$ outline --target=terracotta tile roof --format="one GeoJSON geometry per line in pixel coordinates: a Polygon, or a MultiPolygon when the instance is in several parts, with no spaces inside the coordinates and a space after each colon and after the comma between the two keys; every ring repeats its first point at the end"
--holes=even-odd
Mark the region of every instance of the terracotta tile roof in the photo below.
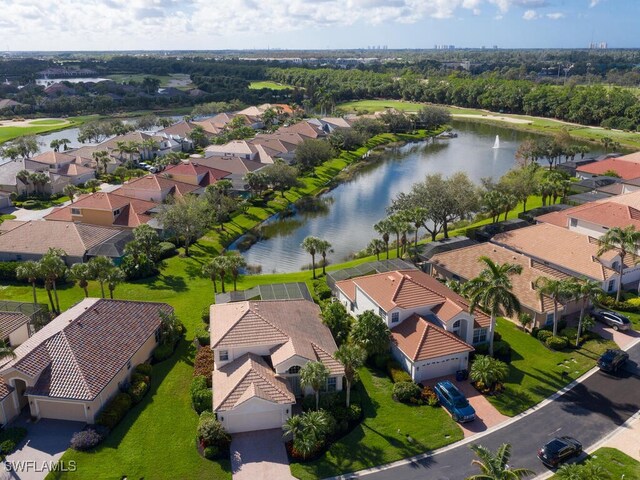
{"type": "Polygon", "coordinates": [[[232,362],[221,367],[213,372],[212,380],[213,396],[213,411],[227,411],[237,407],[248,400],[256,397],[277,404],[295,404],[295,396],[288,382],[283,378],[276,375],[258,355],[247,353],[232,362]]]}
{"type": "Polygon", "coordinates": [[[640,151],[639,151],[637,152],[636,152],[618,157],[617,156],[618,160],[623,160],[628,162],[639,163],[640,163],[640,151]]]}
{"type": "Polygon", "coordinates": [[[136,142],[141,143],[147,140],[152,138],[152,135],[137,131],[133,131],[126,134],[117,136],[104,142],[99,145],[100,150],[110,150],[117,149],[118,142],[136,142]]]}
{"type": "Polygon", "coordinates": [[[166,134],[171,136],[175,136],[186,137],[193,129],[196,124],[192,122],[185,121],[181,121],[177,123],[163,129],[158,132],[160,134],[166,134]]]}
{"type": "Polygon", "coordinates": [[[286,127],[282,127],[278,129],[277,134],[285,134],[294,133],[302,136],[308,138],[315,139],[322,136],[326,136],[326,133],[320,128],[305,121],[302,121],[295,124],[286,127]]]}
{"type": "MultiPolygon", "coordinates": [[[[315,303],[305,300],[275,300],[273,301],[246,301],[211,306],[211,348],[229,348],[247,346],[272,345],[272,364],[277,365],[294,355],[298,355],[311,361],[321,361],[321,354],[330,357],[338,350],[330,330],[320,321],[320,309],[315,303]]],[[[342,368],[330,362],[327,366],[336,373],[343,372],[342,368]]]]}
{"type": "Polygon", "coordinates": [[[49,151],[37,155],[31,158],[32,161],[51,165],[59,165],[74,162],[75,157],[64,153],[49,151]]]}
{"type": "MultiPolygon", "coordinates": [[[[448,320],[461,311],[469,312],[469,304],[467,300],[451,290],[434,278],[418,270],[404,270],[380,273],[336,282],[336,286],[353,301],[356,295],[356,287],[361,290],[379,306],[384,310],[388,312],[397,307],[408,310],[420,307],[430,307],[434,313],[441,312],[443,316],[442,320],[448,320]]],[[[490,318],[480,311],[474,312],[476,328],[489,326],[490,318]]]]}
{"type": "Polygon", "coordinates": [[[274,152],[273,155],[290,153],[294,151],[296,147],[299,142],[295,143],[287,141],[277,137],[262,135],[258,135],[255,139],[251,140],[251,144],[257,148],[259,144],[260,145],[268,149],[272,152],[274,152]]]}
{"type": "Polygon", "coordinates": [[[4,379],[0,377],[0,401],[7,397],[14,389],[14,388],[9,385],[5,383],[4,379]]]}
{"type": "Polygon", "coordinates": [[[0,235],[0,251],[27,254],[45,254],[50,247],[59,248],[65,251],[68,256],[81,257],[90,249],[109,239],[114,237],[120,233],[120,229],[60,221],[51,221],[35,220],[30,221],[19,227],[0,235]]]}
{"type": "Polygon", "coordinates": [[[24,314],[20,312],[10,312],[0,311],[0,336],[6,338],[13,332],[30,321],[30,318],[24,314]]]}
{"type": "Polygon", "coordinates": [[[594,175],[601,175],[610,170],[614,171],[622,178],[626,180],[640,177],[640,163],[633,161],[625,161],[623,156],[618,158],[611,158],[579,167],[576,170],[577,172],[586,173],[594,175]]]}
{"type": "Polygon", "coordinates": [[[630,206],[636,209],[640,210],[640,190],[636,190],[631,192],[613,197],[607,199],[601,200],[601,202],[606,201],[612,201],[619,204],[626,205],[630,206]]]}
{"type": "MultiPolygon", "coordinates": [[[[576,275],[583,275],[590,278],[601,281],[605,280],[615,273],[612,269],[604,266],[597,258],[598,244],[587,236],[549,224],[539,224],[496,235],[492,238],[491,242],[508,248],[515,251],[546,262],[574,273],[576,275]]],[[[603,255],[601,259],[610,260],[618,253],[613,251],[603,255]]]]}
{"type": "Polygon", "coordinates": [[[204,150],[207,152],[211,152],[215,155],[222,155],[226,154],[228,155],[232,154],[251,155],[255,153],[255,149],[245,140],[234,140],[222,145],[210,145],[204,150]]]}
{"type": "Polygon", "coordinates": [[[0,234],[10,231],[25,224],[25,223],[29,223],[27,221],[15,220],[4,220],[0,225],[0,234]]]}
{"type": "Polygon", "coordinates": [[[391,338],[393,343],[412,361],[421,361],[453,354],[474,351],[473,347],[462,340],[455,335],[441,328],[426,320],[418,315],[414,314],[395,327],[391,329],[391,338]]]}
{"type": "Polygon", "coordinates": [[[136,190],[157,192],[168,191],[172,194],[176,191],[182,195],[189,193],[197,189],[199,187],[182,182],[177,181],[167,177],[164,171],[162,174],[148,175],[126,182],[117,192],[124,196],[129,196],[136,197],[131,192],[136,190]]]}
{"type": "Polygon", "coordinates": [[[95,172],[95,170],[77,163],[71,163],[64,166],[60,168],[55,172],[51,172],[58,175],[71,176],[87,175],[95,172]]]}
{"type": "Polygon", "coordinates": [[[265,165],[259,162],[232,156],[212,156],[210,157],[200,158],[196,160],[198,164],[210,167],[216,169],[228,172],[232,174],[245,174],[263,168],[265,165]]]}
{"type": "Polygon", "coordinates": [[[617,227],[624,227],[628,225],[635,225],[637,229],[640,229],[640,210],[627,205],[620,204],[615,201],[617,197],[613,197],[604,201],[592,202],[558,212],[549,213],[536,218],[537,221],[558,226],[565,228],[569,227],[570,219],[573,218],[610,228],[617,227]]]}
{"type": "Polygon", "coordinates": [[[232,172],[221,170],[200,164],[199,162],[181,162],[180,164],[167,167],[164,173],[168,175],[182,175],[193,176],[195,180],[198,176],[202,176],[206,177],[200,182],[200,185],[206,186],[229,175],[232,172]]]}
{"type": "Polygon", "coordinates": [[[520,265],[523,269],[521,274],[511,276],[512,290],[523,305],[537,312],[546,312],[553,311],[553,302],[546,297],[542,298],[533,287],[535,280],[542,276],[559,279],[571,278],[570,276],[541,263],[533,260],[524,255],[516,253],[510,250],[491,243],[482,243],[475,245],[434,255],[431,259],[432,264],[438,269],[443,269],[458,276],[463,281],[467,281],[478,276],[484,268],[484,264],[477,260],[482,256],[487,256],[497,263],[510,263],[520,265]]]}
{"type": "Polygon", "coordinates": [[[30,377],[38,378],[34,387],[29,387],[26,394],[78,400],[94,400],[148,339],[154,335],[160,324],[159,311],[173,311],[169,305],[162,303],[110,300],[89,298],[83,300],[59,316],[15,349],[16,358],[3,365],[2,372],[14,369],[30,377]]]}

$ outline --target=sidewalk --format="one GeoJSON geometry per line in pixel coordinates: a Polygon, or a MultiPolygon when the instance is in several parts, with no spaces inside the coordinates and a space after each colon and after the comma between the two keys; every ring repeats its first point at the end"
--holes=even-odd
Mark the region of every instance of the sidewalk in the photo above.
{"type": "Polygon", "coordinates": [[[636,418],[634,422],[626,428],[622,429],[610,438],[601,446],[606,447],[615,448],[635,459],[640,461],[640,418],[636,418]]]}

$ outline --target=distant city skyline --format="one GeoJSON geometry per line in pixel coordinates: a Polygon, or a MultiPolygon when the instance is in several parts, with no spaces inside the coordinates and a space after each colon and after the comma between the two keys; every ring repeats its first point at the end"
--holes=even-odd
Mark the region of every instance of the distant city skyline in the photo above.
{"type": "Polygon", "coordinates": [[[608,48],[639,48],[636,31],[640,10],[640,2],[632,0],[226,0],[218,2],[205,0],[0,0],[0,50],[16,51],[165,50],[288,49],[355,49],[376,47],[393,49],[414,48],[420,49],[452,45],[459,48],[587,48],[591,44],[607,43],[608,48]]]}

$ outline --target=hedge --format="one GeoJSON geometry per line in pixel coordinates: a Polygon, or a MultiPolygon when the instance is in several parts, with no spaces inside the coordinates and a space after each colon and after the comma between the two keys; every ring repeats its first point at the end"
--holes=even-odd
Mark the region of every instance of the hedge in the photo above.
{"type": "Polygon", "coordinates": [[[208,384],[206,375],[198,375],[193,378],[190,388],[190,393],[192,405],[195,411],[199,414],[207,410],[212,410],[212,391],[208,384]]]}
{"type": "Polygon", "coordinates": [[[195,333],[195,337],[197,340],[199,345],[202,346],[206,346],[210,345],[210,332],[204,327],[200,327],[202,328],[197,329],[195,333]]]}
{"type": "Polygon", "coordinates": [[[546,339],[545,344],[548,347],[553,350],[562,350],[568,346],[568,338],[560,336],[555,337],[550,337],[546,339]]]}
{"type": "Polygon", "coordinates": [[[407,403],[421,395],[421,388],[415,383],[411,381],[404,381],[393,384],[393,398],[400,402],[407,403]]]}
{"type": "Polygon", "coordinates": [[[152,365],[148,363],[141,363],[135,367],[135,372],[150,377],[152,372],[152,365]]]}
{"type": "Polygon", "coordinates": [[[160,260],[168,258],[176,254],[176,245],[170,242],[160,242],[158,246],[158,257],[160,260]]]}
{"type": "Polygon", "coordinates": [[[405,382],[411,382],[412,380],[411,376],[404,370],[398,362],[394,360],[387,361],[387,371],[391,379],[394,383],[405,382]]]}
{"type": "Polygon", "coordinates": [[[149,388],[149,383],[142,381],[136,382],[138,383],[133,383],[128,390],[128,392],[134,404],[139,403],[147,392],[149,388]]]}
{"type": "Polygon", "coordinates": [[[133,404],[133,401],[130,395],[126,393],[119,393],[110,401],[107,404],[100,412],[97,417],[96,422],[98,424],[106,427],[111,430],[120,422],[131,408],[133,404]]]}
{"type": "Polygon", "coordinates": [[[16,276],[16,269],[23,262],[6,261],[8,262],[0,262],[0,279],[3,280],[16,281],[17,277],[16,276]]]}
{"type": "Polygon", "coordinates": [[[170,344],[161,344],[156,347],[153,352],[153,358],[155,362],[159,362],[168,359],[172,355],[174,350],[174,346],[170,344]]]}
{"type": "Polygon", "coordinates": [[[194,360],[194,376],[202,375],[202,376],[206,377],[208,382],[212,381],[211,380],[211,375],[213,371],[214,365],[214,355],[213,350],[207,347],[199,348],[194,360]]]}

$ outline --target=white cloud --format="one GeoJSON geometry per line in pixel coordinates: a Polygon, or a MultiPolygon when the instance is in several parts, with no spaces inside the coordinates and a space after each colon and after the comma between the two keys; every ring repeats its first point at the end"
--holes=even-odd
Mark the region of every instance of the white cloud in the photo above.
{"type": "Polygon", "coordinates": [[[545,16],[550,19],[554,20],[558,20],[564,18],[565,16],[565,14],[561,12],[554,12],[550,13],[547,13],[545,16]]]}
{"type": "Polygon", "coordinates": [[[590,0],[590,2],[589,7],[592,8],[599,4],[600,2],[600,0],[590,0]]]}
{"type": "Polygon", "coordinates": [[[525,20],[534,20],[538,18],[540,18],[539,17],[538,13],[534,10],[526,10],[524,13],[522,18],[525,20]]]}

